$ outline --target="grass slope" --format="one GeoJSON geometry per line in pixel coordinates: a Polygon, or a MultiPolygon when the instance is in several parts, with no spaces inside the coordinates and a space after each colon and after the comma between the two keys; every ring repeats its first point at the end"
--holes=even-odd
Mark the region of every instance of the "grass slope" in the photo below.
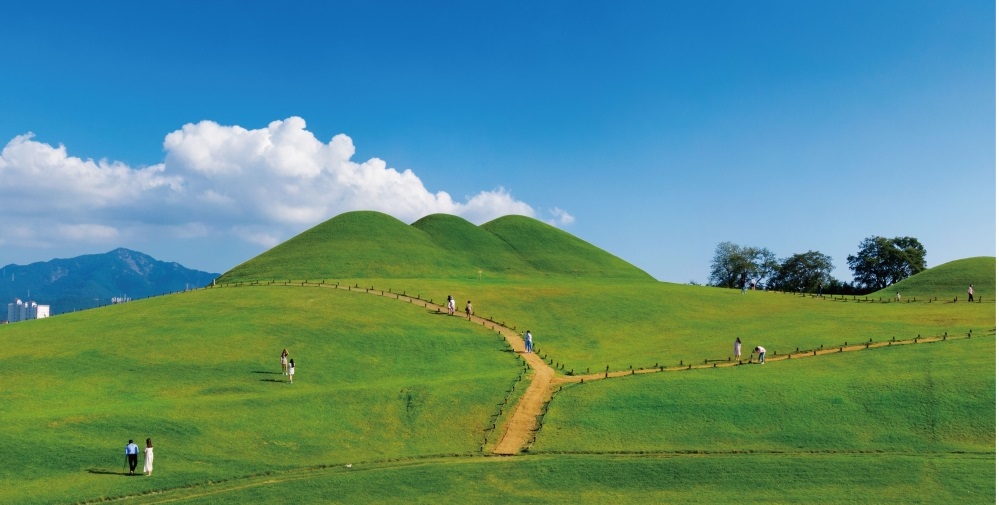
{"type": "Polygon", "coordinates": [[[561,230],[524,216],[508,216],[477,227],[459,217],[438,214],[426,217],[409,226],[388,215],[371,211],[357,211],[339,215],[306,231],[225,273],[219,282],[234,282],[287,279],[445,278],[509,278],[566,275],[652,280],[651,276],[624,261],[561,230]]]}
{"type": "Polygon", "coordinates": [[[198,291],[0,327],[0,338],[5,350],[0,361],[5,376],[0,412],[4,421],[0,441],[0,503],[53,503],[131,494],[256,473],[343,462],[415,457],[431,454],[477,454],[483,434],[522,366],[494,335],[459,318],[446,318],[402,302],[326,288],[257,287],[198,291]],[[144,440],[148,436],[156,443],[156,471],[152,479],[120,477],[126,439],[144,440]],[[278,365],[278,353],[287,346],[298,367],[294,385],[286,383],[278,365]]]}
{"type": "Polygon", "coordinates": [[[993,336],[877,349],[756,365],[632,376],[567,387],[552,402],[533,452],[623,451],[628,452],[825,452],[894,452],[932,455],[947,453],[994,453],[996,421],[995,361],[996,343],[993,336]]]}
{"type": "Polygon", "coordinates": [[[508,244],[495,235],[487,232],[464,219],[456,216],[443,214],[433,214],[414,222],[412,226],[427,233],[433,241],[441,247],[445,255],[452,263],[452,268],[458,271],[464,271],[466,277],[477,278],[480,270],[484,275],[492,277],[501,274],[520,276],[530,274],[535,270],[508,244]]]}
{"type": "Polygon", "coordinates": [[[431,275],[445,270],[448,260],[426,234],[386,214],[370,211],[356,211],[339,215],[302,233],[223,274],[220,282],[287,279],[335,279],[347,277],[390,277],[431,275]]]}
{"type": "Polygon", "coordinates": [[[451,294],[461,301],[472,300],[477,314],[517,327],[518,332],[531,328],[536,347],[548,358],[568,371],[624,370],[663,364],[694,363],[730,357],[736,336],[744,342],[744,354],[759,344],[776,353],[864,342],[938,335],[983,334],[995,328],[995,303],[875,303],[859,301],[755,291],[741,294],[739,290],[613,279],[557,279],[485,280],[426,280],[420,279],[362,280],[381,289],[407,290],[439,301],[451,294]]]}
{"type": "Polygon", "coordinates": [[[564,274],[583,277],[605,277],[652,280],[651,276],[621,259],[607,253],[584,241],[568,233],[536,220],[519,216],[505,216],[483,224],[482,228],[492,233],[509,244],[527,262],[535,267],[538,271],[548,274],[564,274]]]}
{"type": "Polygon", "coordinates": [[[951,300],[955,298],[964,303],[967,299],[967,289],[969,284],[975,284],[975,299],[981,297],[985,300],[996,301],[996,257],[974,257],[949,262],[921,272],[883,290],[873,293],[871,297],[894,297],[898,292],[903,297],[916,297],[923,298],[936,297],[942,300],[951,300]]]}
{"type": "Polygon", "coordinates": [[[130,501],[137,504],[170,502],[191,505],[223,503],[284,503],[290,499],[297,504],[415,503],[438,504],[496,503],[501,504],[591,503],[596,504],[619,503],[653,504],[670,503],[716,504],[721,503],[799,503],[803,504],[934,503],[992,504],[995,500],[994,486],[987,477],[994,474],[994,457],[945,457],[929,460],[919,456],[890,454],[806,455],[699,454],[690,456],[574,455],[435,460],[398,464],[355,465],[351,470],[341,467],[285,476],[271,476],[163,493],[130,501]]]}

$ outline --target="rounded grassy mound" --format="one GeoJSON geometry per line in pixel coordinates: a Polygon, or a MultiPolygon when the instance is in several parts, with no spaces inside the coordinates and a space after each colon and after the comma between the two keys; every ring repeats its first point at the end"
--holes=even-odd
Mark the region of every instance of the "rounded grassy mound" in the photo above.
{"type": "Polygon", "coordinates": [[[960,301],[967,300],[967,289],[970,284],[974,284],[975,298],[981,297],[986,300],[995,300],[996,257],[973,257],[953,261],[928,269],[873,294],[870,296],[895,296],[897,292],[903,297],[937,297],[941,299],[951,299],[956,297],[960,301]]]}
{"type": "Polygon", "coordinates": [[[478,227],[459,217],[440,214],[427,216],[409,225],[383,213],[371,211],[356,211],[341,214],[302,233],[227,272],[219,279],[222,283],[273,280],[396,278],[419,278],[532,277],[553,275],[654,280],[646,272],[608,253],[559,229],[524,216],[505,216],[478,227]]]}

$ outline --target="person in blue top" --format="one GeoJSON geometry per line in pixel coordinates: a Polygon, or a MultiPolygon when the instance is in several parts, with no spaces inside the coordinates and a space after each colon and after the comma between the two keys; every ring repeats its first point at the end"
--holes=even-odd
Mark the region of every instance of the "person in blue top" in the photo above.
{"type": "Polygon", "coordinates": [[[127,444],[125,450],[125,454],[128,461],[129,466],[130,470],[129,474],[134,476],[134,471],[137,466],[138,458],[137,460],[138,450],[138,446],[130,439],[127,444]]]}

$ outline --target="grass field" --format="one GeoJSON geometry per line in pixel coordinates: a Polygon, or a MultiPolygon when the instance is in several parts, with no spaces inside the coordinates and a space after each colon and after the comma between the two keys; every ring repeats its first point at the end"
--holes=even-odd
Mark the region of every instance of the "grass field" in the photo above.
{"type": "Polygon", "coordinates": [[[738,290],[636,281],[593,279],[485,280],[355,279],[341,282],[421,296],[441,304],[449,293],[460,301],[472,300],[477,314],[517,327],[518,332],[531,329],[537,349],[564,366],[564,371],[624,370],[661,364],[694,363],[730,357],[736,336],[744,342],[745,356],[757,344],[777,353],[854,343],[935,335],[982,334],[995,328],[995,303],[882,303],[858,302],[849,296],[845,301],[760,291],[743,294],[738,290]]]}
{"type": "Polygon", "coordinates": [[[0,362],[5,374],[0,413],[5,422],[0,443],[0,479],[12,485],[0,487],[0,502],[69,502],[101,495],[116,495],[239,475],[350,460],[376,460],[437,454],[477,454],[487,424],[522,369],[519,360],[490,332],[397,302],[330,289],[264,288],[197,291],[25,323],[0,327],[5,352],[0,362]],[[108,475],[121,469],[124,441],[152,437],[157,448],[156,479],[117,479],[108,475]],[[297,363],[296,382],[289,385],[279,371],[278,354],[286,346],[297,363]]]}
{"type": "Polygon", "coordinates": [[[995,321],[995,258],[974,258],[911,278],[905,293],[918,299],[903,303],[730,290],[654,282],[643,272],[567,234],[518,218],[475,227],[460,219],[432,215],[410,226],[376,213],[353,213],[333,219],[232,270],[224,278],[244,282],[0,327],[4,378],[0,401],[0,503],[67,503],[120,497],[131,503],[520,503],[581,502],[922,503],[995,503],[995,321]],[[442,304],[448,294],[474,303],[477,314],[534,334],[536,347],[562,374],[692,363],[729,357],[735,336],[744,340],[744,352],[763,344],[771,354],[864,342],[947,334],[974,337],[727,368],[658,373],[569,385],[552,400],[530,452],[513,458],[485,457],[530,377],[522,361],[493,330],[416,304],[327,286],[245,285],[252,280],[320,279],[412,295],[442,304]],[[156,471],[152,478],[120,476],[125,441],[148,437],[156,442],[156,471]],[[952,303],[952,284],[979,284],[984,303],[952,303]],[[297,365],[296,384],[287,384],[277,365],[280,349],[288,348],[297,365]]]}
{"type": "Polygon", "coordinates": [[[786,361],[705,370],[648,374],[582,384],[571,384],[554,397],[532,452],[774,452],[779,453],[896,452],[928,455],[994,452],[996,407],[995,384],[995,335],[978,338],[889,347],[786,361]]]}
{"type": "Polygon", "coordinates": [[[434,459],[408,462],[332,468],[241,480],[209,486],[179,489],[147,497],[137,497],[129,503],[179,503],[187,505],[226,503],[443,503],[693,503],[697,504],[744,503],[862,504],[867,503],[956,503],[977,504],[994,503],[994,493],[989,494],[987,476],[994,475],[994,457],[928,458],[896,454],[836,454],[817,457],[803,454],[778,457],[756,454],[711,454],[707,455],[590,455],[528,456],[514,458],[434,459]]]}

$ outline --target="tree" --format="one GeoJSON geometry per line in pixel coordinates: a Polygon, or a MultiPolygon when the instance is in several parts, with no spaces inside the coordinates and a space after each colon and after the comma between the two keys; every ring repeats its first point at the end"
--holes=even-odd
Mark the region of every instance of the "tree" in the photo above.
{"type": "Polygon", "coordinates": [[[860,243],[857,255],[851,255],[847,258],[849,266],[854,273],[854,279],[857,284],[870,291],[880,290],[926,269],[925,250],[918,240],[912,237],[901,237],[889,238],[877,236],[870,236],[860,243]]]}
{"type": "Polygon", "coordinates": [[[826,288],[826,293],[835,292],[828,289],[836,282],[831,275],[833,268],[832,258],[817,251],[809,251],[805,253],[795,254],[788,258],[782,260],[771,284],[772,288],[786,291],[815,290],[821,282],[826,288]]]}
{"type": "Polygon", "coordinates": [[[718,244],[711,266],[709,281],[711,285],[730,288],[741,287],[742,283],[754,281],[759,285],[776,271],[777,264],[775,255],[766,248],[748,247],[743,247],[730,242],[723,242],[718,244]]]}

